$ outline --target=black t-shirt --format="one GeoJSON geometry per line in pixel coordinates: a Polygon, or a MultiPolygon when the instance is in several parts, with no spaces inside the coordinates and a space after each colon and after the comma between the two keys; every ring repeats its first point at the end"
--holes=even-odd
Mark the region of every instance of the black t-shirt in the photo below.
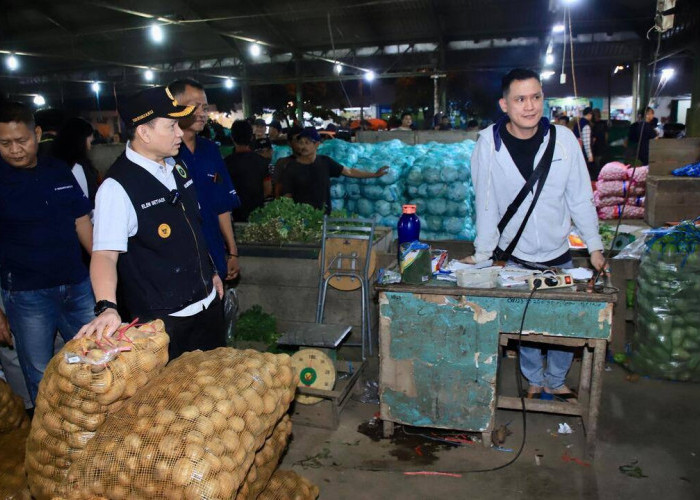
{"type": "Polygon", "coordinates": [[[295,202],[309,204],[330,214],[331,209],[330,186],[330,177],[340,177],[344,167],[328,156],[318,155],[312,164],[302,164],[293,160],[288,163],[282,175],[283,194],[291,194],[295,202]]]}
{"type": "Polygon", "coordinates": [[[639,151],[638,158],[644,166],[649,164],[649,141],[657,136],[657,133],[652,123],[643,122],[636,122],[630,126],[628,137],[629,144],[635,149],[637,148],[637,144],[639,143],[639,151]]]}
{"type": "Polygon", "coordinates": [[[544,126],[540,123],[536,133],[530,139],[520,139],[515,137],[508,131],[506,126],[503,126],[500,132],[502,140],[523,178],[527,180],[531,175],[534,169],[534,160],[544,137],[544,126]]]}
{"type": "Polygon", "coordinates": [[[241,202],[241,206],[232,212],[235,221],[242,222],[247,221],[251,212],[264,204],[264,181],[268,174],[268,161],[253,151],[248,152],[232,153],[224,159],[229,173],[241,202]]]}

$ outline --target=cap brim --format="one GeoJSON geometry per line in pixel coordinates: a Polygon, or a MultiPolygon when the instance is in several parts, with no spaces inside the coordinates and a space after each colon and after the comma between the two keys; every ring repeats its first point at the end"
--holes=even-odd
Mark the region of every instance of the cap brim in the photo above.
{"type": "Polygon", "coordinates": [[[178,119],[186,117],[192,114],[195,110],[195,106],[191,105],[192,106],[176,106],[176,111],[167,114],[167,117],[175,119],[178,119]]]}

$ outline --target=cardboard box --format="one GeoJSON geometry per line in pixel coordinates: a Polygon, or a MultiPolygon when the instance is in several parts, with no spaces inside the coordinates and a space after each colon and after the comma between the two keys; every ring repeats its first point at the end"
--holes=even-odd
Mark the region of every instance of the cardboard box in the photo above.
{"type": "Polygon", "coordinates": [[[693,219],[700,216],[700,178],[649,175],[646,182],[647,189],[645,203],[645,220],[650,226],[655,227],[663,226],[667,222],[673,222],[686,219],[693,219]]]}
{"type": "Polygon", "coordinates": [[[696,137],[679,139],[666,139],[662,138],[650,141],[649,168],[649,174],[661,176],[670,175],[673,170],[684,166],[693,163],[700,161],[700,138],[696,137]]]}

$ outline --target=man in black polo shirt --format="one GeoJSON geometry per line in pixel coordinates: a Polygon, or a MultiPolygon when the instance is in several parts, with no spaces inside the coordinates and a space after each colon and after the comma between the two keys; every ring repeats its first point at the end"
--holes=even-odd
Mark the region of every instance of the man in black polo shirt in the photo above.
{"type": "Polygon", "coordinates": [[[116,302],[117,278],[122,286],[123,304],[131,317],[146,321],[158,318],[163,320],[170,338],[169,355],[171,360],[186,351],[211,349],[225,345],[222,303],[223,286],[211,259],[201,228],[197,200],[193,180],[184,166],[176,163],[173,158],[178,152],[184,135],[177,121],[193,113],[195,106],[180,106],[166,87],[151,87],[129,98],[120,110],[129,138],[125,151],[110,168],[96,198],[94,239],[91,275],[97,301],[95,309],[96,318],[81,329],[79,335],[100,337],[112,335],[121,324],[116,302]]]}
{"type": "Polygon", "coordinates": [[[36,126],[30,109],[19,103],[4,103],[0,108],[0,270],[2,285],[2,296],[7,316],[0,311],[0,344],[13,345],[12,330],[19,360],[32,402],[36,398],[39,383],[47,364],[54,354],[54,340],[57,329],[67,342],[93,314],[94,298],[87,271],[81,256],[81,244],[89,252],[92,244],[91,203],[84,195],[66,164],[50,157],[38,156],[41,128],[36,126]]]}
{"type": "Polygon", "coordinates": [[[331,211],[330,178],[342,175],[357,178],[377,178],[386,174],[389,166],[383,166],[375,172],[369,172],[342,166],[330,157],[323,155],[317,155],[321,135],[312,127],[304,129],[297,137],[295,150],[296,156],[286,166],[281,179],[282,189],[284,196],[293,198],[295,202],[308,204],[329,214],[331,211]]]}

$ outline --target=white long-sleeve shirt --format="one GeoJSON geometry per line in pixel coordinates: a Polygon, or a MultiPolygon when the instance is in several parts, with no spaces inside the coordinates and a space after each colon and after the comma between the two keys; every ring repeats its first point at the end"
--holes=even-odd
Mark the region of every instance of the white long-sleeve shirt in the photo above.
{"type": "MultiPolygon", "coordinates": [[[[573,222],[579,231],[590,252],[604,249],[598,230],[598,220],[588,173],[577,139],[568,128],[556,125],[557,134],[552,163],[540,197],[513,253],[516,258],[531,262],[547,262],[563,255],[568,250],[568,238],[573,222]]],[[[476,221],[475,260],[479,262],[489,259],[497,245],[505,250],[516,234],[533,199],[533,193],[528,194],[518,210],[504,230],[503,234],[499,233],[497,226],[506,210],[526,182],[519,171],[502,141],[494,137],[494,124],[480,132],[472,158],[472,174],[476,198],[476,221]]],[[[544,154],[551,134],[547,132],[533,162],[533,169],[544,154]]]]}

